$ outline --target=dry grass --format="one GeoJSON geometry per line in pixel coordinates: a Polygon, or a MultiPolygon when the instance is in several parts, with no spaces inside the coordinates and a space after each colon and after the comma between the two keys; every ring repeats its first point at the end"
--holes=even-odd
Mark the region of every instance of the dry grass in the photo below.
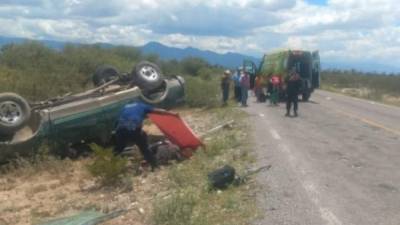
{"type": "MultiPolygon", "coordinates": [[[[154,202],[155,208],[152,218],[153,223],[157,225],[170,225],[174,224],[178,225],[233,224],[248,224],[249,220],[257,215],[257,210],[254,204],[254,197],[249,194],[249,189],[254,190],[256,186],[254,183],[249,183],[239,187],[231,187],[223,191],[210,191],[207,180],[207,174],[211,171],[224,165],[229,164],[234,166],[240,174],[249,166],[252,159],[250,155],[245,153],[249,151],[248,142],[248,134],[242,131],[246,129],[246,119],[240,112],[233,109],[224,109],[216,112],[217,118],[232,119],[236,120],[235,127],[229,130],[223,130],[213,135],[207,141],[207,149],[203,151],[198,151],[190,161],[175,165],[170,169],[168,175],[169,195],[166,197],[159,198],[154,202]]],[[[215,120],[215,125],[219,122],[215,120]]]]}
{"type": "Polygon", "coordinates": [[[182,163],[162,168],[153,173],[146,170],[138,173],[134,164],[141,160],[129,159],[131,164],[123,182],[111,187],[101,187],[96,183],[96,179],[88,173],[86,167],[94,161],[90,157],[74,161],[57,159],[45,157],[39,161],[20,159],[3,171],[0,180],[0,224],[16,224],[20,225],[33,224],[44,220],[71,215],[83,210],[94,209],[108,212],[120,209],[128,209],[127,213],[106,223],[112,225],[134,225],[153,224],[244,224],[255,215],[254,198],[251,194],[254,184],[250,183],[236,188],[230,188],[221,192],[209,192],[207,187],[206,174],[210,171],[225,164],[233,164],[240,173],[248,166],[252,159],[248,153],[247,136],[245,124],[246,118],[240,110],[227,108],[208,111],[198,110],[181,110],[181,114],[196,133],[202,133],[216,125],[232,118],[237,119],[234,128],[222,130],[206,138],[207,151],[199,150],[193,158],[182,163]]]}
{"type": "Polygon", "coordinates": [[[333,92],[338,93],[344,94],[345,95],[374,101],[379,102],[390,105],[399,106],[400,106],[400,96],[392,95],[393,94],[388,94],[382,91],[373,90],[366,88],[339,88],[334,86],[328,85],[324,85],[323,84],[322,89],[333,92]]]}

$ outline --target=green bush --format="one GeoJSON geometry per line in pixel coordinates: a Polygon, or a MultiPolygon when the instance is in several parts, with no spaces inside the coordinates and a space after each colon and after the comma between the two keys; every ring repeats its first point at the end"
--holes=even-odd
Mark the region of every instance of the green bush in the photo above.
{"type": "Polygon", "coordinates": [[[155,206],[153,214],[153,220],[155,225],[188,225],[192,224],[192,215],[197,202],[193,194],[189,192],[184,193],[177,193],[156,205],[155,206]]]}
{"type": "Polygon", "coordinates": [[[185,95],[186,102],[189,106],[194,107],[214,107],[218,105],[220,101],[221,96],[220,95],[219,83],[216,79],[206,80],[196,77],[190,77],[185,77],[186,81],[186,90],[185,95]]]}
{"type": "Polygon", "coordinates": [[[124,175],[127,171],[127,159],[120,156],[116,156],[111,149],[105,149],[93,143],[91,146],[94,152],[94,161],[87,166],[89,173],[96,178],[101,184],[105,186],[109,186],[114,185],[122,181],[124,175]]]}
{"type": "Polygon", "coordinates": [[[185,74],[189,74],[197,77],[199,70],[205,67],[209,67],[209,65],[207,62],[200,58],[192,57],[190,57],[183,59],[182,62],[181,61],[183,71],[181,71],[185,74]]]}

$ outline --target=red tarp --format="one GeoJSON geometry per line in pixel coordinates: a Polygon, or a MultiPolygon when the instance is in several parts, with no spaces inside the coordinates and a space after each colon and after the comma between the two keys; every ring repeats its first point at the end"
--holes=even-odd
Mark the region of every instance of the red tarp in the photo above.
{"type": "Polygon", "coordinates": [[[179,115],[171,114],[149,113],[148,116],[151,121],[159,128],[172,143],[180,147],[184,152],[181,152],[187,157],[191,157],[191,152],[186,150],[189,149],[195,150],[198,147],[203,145],[199,139],[182,119],[179,115]]]}

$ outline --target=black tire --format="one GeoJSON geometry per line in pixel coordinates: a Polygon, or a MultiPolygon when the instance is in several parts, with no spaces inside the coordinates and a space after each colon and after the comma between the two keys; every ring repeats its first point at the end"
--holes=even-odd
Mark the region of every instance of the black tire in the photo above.
{"type": "Polygon", "coordinates": [[[31,114],[31,109],[28,103],[25,99],[18,95],[14,93],[2,93],[0,96],[0,133],[2,134],[11,135],[15,133],[19,129],[25,125],[30,118],[31,114]]]}
{"type": "Polygon", "coordinates": [[[133,81],[135,84],[145,92],[157,89],[158,88],[163,84],[164,77],[162,73],[160,68],[155,64],[147,61],[143,61],[139,63],[134,67],[134,68],[131,75],[132,75],[133,81]]]}
{"type": "MultiPolygon", "coordinates": [[[[165,84],[161,84],[164,85],[165,85],[163,89],[164,89],[163,91],[154,93],[153,94],[143,93],[147,91],[143,91],[143,89],[140,96],[143,101],[149,104],[158,104],[164,101],[167,97],[169,93],[170,89],[170,88],[167,81],[165,81],[165,84]]],[[[164,83],[164,81],[162,82],[164,83]]]]}
{"type": "Polygon", "coordinates": [[[97,87],[102,85],[118,77],[119,75],[118,71],[113,67],[108,65],[104,65],[99,67],[98,67],[92,77],[93,84],[97,87]]]}
{"type": "Polygon", "coordinates": [[[310,91],[307,91],[303,93],[302,96],[302,101],[307,102],[309,100],[310,96],[310,91]]]}

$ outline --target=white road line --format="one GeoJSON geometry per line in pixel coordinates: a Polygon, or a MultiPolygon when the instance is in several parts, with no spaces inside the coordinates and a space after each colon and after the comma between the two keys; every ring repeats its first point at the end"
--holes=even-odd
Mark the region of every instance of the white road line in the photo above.
{"type": "Polygon", "coordinates": [[[258,115],[261,117],[265,117],[265,115],[261,113],[258,115]]]}
{"type": "Polygon", "coordinates": [[[277,140],[281,140],[281,137],[277,131],[273,129],[270,129],[270,132],[273,138],[277,140]]]}
{"type": "Polygon", "coordinates": [[[286,153],[290,165],[296,173],[299,173],[300,177],[299,181],[305,190],[307,194],[310,199],[318,209],[320,213],[322,219],[324,219],[327,223],[327,225],[342,225],[343,223],[338,219],[334,213],[327,208],[322,206],[319,199],[320,193],[318,190],[316,185],[309,179],[307,175],[307,171],[301,166],[299,160],[294,156],[292,152],[288,146],[284,144],[280,144],[279,146],[282,152],[286,153]]]}
{"type": "MultiPolygon", "coordinates": [[[[317,187],[311,180],[308,176],[308,173],[305,167],[301,165],[300,160],[293,154],[291,150],[287,145],[283,143],[282,139],[278,132],[274,128],[270,128],[271,135],[274,139],[279,141],[279,148],[288,158],[289,165],[290,165],[295,173],[298,173],[299,181],[302,186],[306,192],[308,196],[312,202],[318,209],[320,213],[322,219],[325,220],[327,225],[343,225],[343,224],[332,211],[327,208],[322,206],[319,199],[320,193],[317,188],[317,187]]],[[[262,120],[267,126],[271,126],[268,120],[262,120]]],[[[262,117],[263,114],[258,114],[262,117]]]]}
{"type": "Polygon", "coordinates": [[[328,225],[342,225],[343,223],[338,219],[334,213],[327,208],[324,207],[320,205],[320,201],[318,197],[320,194],[318,190],[312,182],[308,180],[304,180],[300,182],[302,183],[302,185],[306,191],[310,199],[318,208],[320,212],[321,216],[321,218],[325,220],[326,221],[328,225]]]}

